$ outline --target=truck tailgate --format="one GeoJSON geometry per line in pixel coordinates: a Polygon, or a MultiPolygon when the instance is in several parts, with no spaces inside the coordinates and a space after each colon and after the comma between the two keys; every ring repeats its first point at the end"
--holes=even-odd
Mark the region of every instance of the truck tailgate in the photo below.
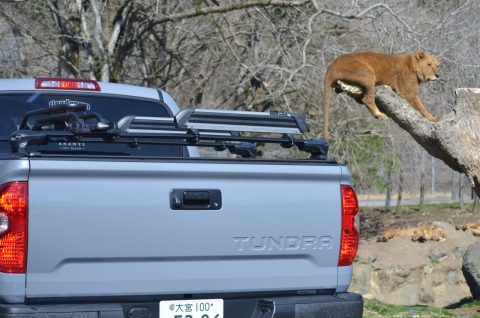
{"type": "Polygon", "coordinates": [[[122,296],[303,290],[336,288],[341,220],[340,189],[341,168],[337,165],[322,165],[313,163],[244,161],[233,162],[192,160],[148,161],[120,161],[49,159],[31,159],[29,186],[28,258],[26,282],[26,298],[122,296]],[[170,205],[170,193],[171,189],[217,189],[221,191],[222,207],[218,210],[173,210],[170,205]]]}

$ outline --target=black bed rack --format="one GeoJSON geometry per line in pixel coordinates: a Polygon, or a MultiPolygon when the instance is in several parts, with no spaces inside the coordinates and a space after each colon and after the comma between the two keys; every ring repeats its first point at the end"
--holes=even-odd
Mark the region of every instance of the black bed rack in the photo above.
{"type": "Polygon", "coordinates": [[[295,136],[308,132],[308,128],[303,117],[293,113],[233,111],[205,109],[185,109],[176,114],[173,118],[159,117],[127,116],[116,122],[111,122],[105,119],[99,114],[91,111],[84,104],[71,104],[44,108],[26,113],[20,124],[19,129],[10,134],[10,144],[13,152],[28,154],[28,146],[39,146],[54,142],[117,143],[122,143],[132,147],[142,144],[196,146],[203,147],[211,147],[219,151],[228,149],[231,153],[246,158],[255,158],[258,143],[275,143],[285,148],[296,147],[302,151],[310,153],[310,159],[327,160],[328,145],[323,139],[304,139],[295,136]]]}

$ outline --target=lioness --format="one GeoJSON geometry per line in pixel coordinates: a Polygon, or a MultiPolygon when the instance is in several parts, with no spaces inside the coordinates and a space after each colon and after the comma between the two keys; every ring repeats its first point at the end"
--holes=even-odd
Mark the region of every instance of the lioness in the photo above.
{"type": "Polygon", "coordinates": [[[434,225],[424,225],[414,228],[390,229],[386,230],[383,235],[376,240],[382,242],[386,242],[390,239],[397,237],[410,237],[412,241],[424,242],[428,240],[439,241],[443,241],[447,238],[447,234],[444,228],[434,225]]]}
{"type": "Polygon", "coordinates": [[[466,223],[468,224],[458,225],[457,224],[456,229],[466,231],[467,229],[471,229],[470,230],[474,236],[480,237],[480,223],[466,223]]]}
{"type": "Polygon", "coordinates": [[[359,103],[366,105],[372,114],[377,118],[383,119],[387,116],[380,111],[375,103],[375,85],[388,85],[399,95],[405,99],[427,119],[434,122],[439,120],[439,117],[433,116],[423,105],[418,97],[419,83],[437,80],[439,75],[439,63],[437,59],[421,50],[413,54],[394,55],[366,52],[361,52],[344,55],[337,58],[331,63],[326,72],[324,82],[323,109],[323,137],[327,140],[329,136],[328,129],[330,100],[332,87],[338,93],[345,91],[359,103]],[[352,88],[350,84],[361,89],[352,88]],[[345,88],[350,85],[350,90],[345,88]]]}

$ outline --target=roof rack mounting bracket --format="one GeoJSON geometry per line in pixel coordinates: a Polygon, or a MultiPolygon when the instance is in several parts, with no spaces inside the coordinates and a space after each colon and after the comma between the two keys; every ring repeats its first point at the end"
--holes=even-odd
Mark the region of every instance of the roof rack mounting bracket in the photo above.
{"type": "Polygon", "coordinates": [[[291,136],[287,134],[284,134],[281,138],[287,140],[283,142],[279,145],[284,148],[290,148],[294,146],[295,146],[295,139],[291,136]]]}
{"type": "Polygon", "coordinates": [[[194,145],[199,143],[200,137],[198,131],[194,129],[188,129],[187,131],[187,135],[186,139],[189,144],[194,145]]]}
{"type": "Polygon", "coordinates": [[[303,139],[301,140],[296,140],[295,142],[298,148],[302,151],[308,152],[312,155],[310,155],[310,159],[317,159],[324,160],[328,158],[328,154],[329,146],[327,142],[325,140],[321,139],[303,139]]]}
{"type": "Polygon", "coordinates": [[[226,147],[232,154],[239,155],[243,158],[255,158],[256,156],[256,151],[257,149],[255,144],[253,143],[247,142],[244,142],[240,143],[233,143],[225,144],[226,147]]]}

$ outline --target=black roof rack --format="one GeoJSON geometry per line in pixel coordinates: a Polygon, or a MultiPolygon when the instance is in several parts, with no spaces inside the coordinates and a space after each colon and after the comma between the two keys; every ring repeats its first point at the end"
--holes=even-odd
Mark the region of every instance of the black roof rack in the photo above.
{"type": "Polygon", "coordinates": [[[123,143],[134,147],[140,144],[168,144],[211,147],[217,150],[227,150],[248,159],[256,156],[256,143],[275,143],[287,148],[295,146],[300,150],[310,153],[312,159],[327,160],[328,145],[323,139],[303,139],[292,136],[308,132],[308,128],[303,117],[292,113],[251,112],[201,109],[187,109],[179,112],[174,118],[158,117],[130,116],[124,117],[116,123],[109,122],[100,115],[87,109],[83,104],[44,108],[27,113],[21,122],[20,129],[12,133],[10,137],[10,143],[13,151],[21,153],[27,153],[27,146],[41,146],[53,141],[74,141],[123,143]],[[253,135],[242,135],[243,132],[257,133],[253,135]]]}

